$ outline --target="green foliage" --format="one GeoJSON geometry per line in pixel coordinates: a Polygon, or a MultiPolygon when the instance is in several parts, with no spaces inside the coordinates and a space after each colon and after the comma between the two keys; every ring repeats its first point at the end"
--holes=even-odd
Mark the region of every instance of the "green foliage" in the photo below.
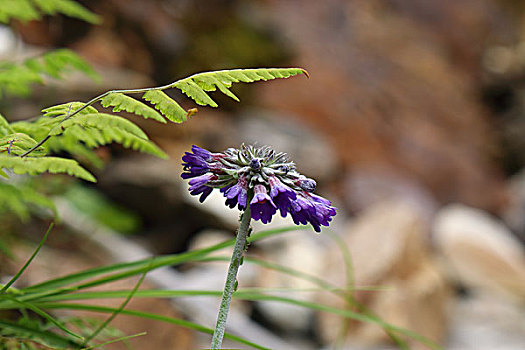
{"type": "Polygon", "coordinates": [[[0,114],[0,136],[5,136],[9,134],[14,133],[14,131],[7,120],[0,114]]]}
{"type": "Polygon", "coordinates": [[[149,90],[143,95],[143,99],[150,102],[169,120],[175,123],[181,123],[187,120],[187,112],[175,101],[163,92],[159,90],[149,90]]]}
{"type": "Polygon", "coordinates": [[[303,74],[308,75],[305,70],[297,68],[261,68],[259,69],[242,69],[228,70],[200,73],[178,81],[170,85],[179,89],[198,104],[204,106],[208,105],[214,107],[219,107],[206,92],[219,90],[226,95],[239,102],[239,100],[229,89],[233,83],[241,82],[245,83],[249,83],[263,80],[264,81],[280,78],[287,78],[294,75],[303,74]]]}
{"type": "Polygon", "coordinates": [[[109,94],[100,100],[103,107],[108,107],[113,106],[113,112],[119,112],[123,110],[143,117],[146,119],[153,119],[157,121],[162,123],[166,123],[165,119],[156,111],[150,107],[145,104],[140,102],[133,98],[118,92],[114,92],[109,94]]]}
{"type": "Polygon", "coordinates": [[[217,103],[206,93],[218,90],[234,100],[239,101],[238,97],[229,90],[233,83],[241,82],[248,83],[289,77],[300,74],[308,75],[305,70],[297,68],[262,68],[258,69],[242,69],[215,71],[196,74],[162,87],[131,90],[124,90],[112,91],[100,97],[103,107],[114,106],[113,112],[124,110],[147,118],[151,118],[163,122],[165,121],[155,111],[136,100],[123,94],[144,92],[142,98],[149,102],[169,120],[175,123],[181,123],[197,112],[195,108],[187,111],[178,103],[162,91],[171,88],[177,88],[198,104],[204,106],[218,107],[217,103]]]}
{"type": "Polygon", "coordinates": [[[30,216],[30,206],[32,205],[51,210],[54,215],[57,216],[56,208],[52,200],[35,190],[31,185],[25,184],[20,184],[14,185],[0,181],[0,212],[11,212],[18,216],[22,220],[28,220],[30,216]]]}
{"type": "MultiPolygon", "coordinates": [[[[9,134],[1,138],[0,139],[0,155],[4,155],[9,154],[18,156],[22,154],[26,151],[37,145],[37,141],[27,134],[23,133],[15,132],[16,133],[9,134]]],[[[42,156],[46,153],[43,147],[37,147],[33,153],[33,156],[42,156]]]]}
{"type": "Polygon", "coordinates": [[[75,160],[56,157],[27,157],[23,158],[5,155],[0,155],[0,168],[12,169],[15,174],[19,174],[38,175],[47,172],[55,174],[62,173],[77,177],[94,183],[97,180],[90,173],[79,165],[75,160]]]}
{"type": "Polygon", "coordinates": [[[78,3],[72,0],[0,0],[0,22],[5,23],[9,23],[13,18],[24,22],[41,19],[43,15],[51,15],[62,14],[91,23],[100,23],[100,17],[85,8],[78,3]]]}
{"type": "Polygon", "coordinates": [[[98,191],[85,186],[77,185],[69,187],[62,196],[66,199],[78,210],[100,224],[120,233],[131,233],[136,231],[140,226],[140,221],[138,217],[128,210],[113,203],[105,197],[98,191]]]}
{"type": "Polygon", "coordinates": [[[31,85],[36,83],[42,84],[45,76],[60,80],[65,74],[74,70],[82,72],[95,80],[99,79],[98,75],[82,57],[67,49],[59,49],[48,52],[40,56],[27,59],[21,63],[9,62],[8,61],[0,62],[0,93],[7,93],[15,95],[28,95],[31,90],[31,85]]]}
{"type": "MultiPolygon", "coordinates": [[[[212,254],[224,248],[233,246],[235,238],[208,247],[183,253],[98,267],[55,278],[17,290],[7,289],[7,294],[0,294],[0,310],[13,310],[20,302],[45,310],[61,309],[70,310],[81,310],[114,314],[115,312],[175,324],[205,333],[213,333],[211,329],[185,320],[133,310],[111,307],[103,307],[87,303],[71,303],[80,300],[122,298],[129,297],[133,291],[136,297],[153,298],[166,298],[214,296],[220,297],[222,291],[200,290],[136,290],[136,286],[131,290],[90,290],[91,287],[100,286],[134,276],[138,276],[154,269],[191,262],[214,261],[217,257],[212,254]]],[[[429,348],[437,350],[441,348],[430,340],[409,330],[388,323],[373,315],[330,307],[321,303],[307,302],[303,300],[284,297],[272,294],[272,290],[256,289],[241,289],[234,293],[234,297],[241,300],[258,301],[262,300],[295,305],[320,312],[325,312],[361,322],[377,325],[397,337],[406,337],[414,339],[429,348]]],[[[320,277],[303,273],[275,263],[268,263],[255,259],[246,259],[245,263],[256,263],[261,266],[313,283],[317,287],[310,291],[331,293],[335,297],[348,302],[345,295],[348,291],[338,287],[320,277]]],[[[253,235],[247,240],[251,243],[288,232],[302,229],[295,226],[291,227],[262,231],[253,235]]],[[[57,342],[74,341],[73,338],[53,332],[51,336],[32,326],[30,334],[33,339],[41,337],[47,340],[53,336],[57,342]]],[[[243,337],[226,334],[224,337],[258,349],[266,349],[265,347],[254,343],[243,337]]],[[[68,322],[62,322],[64,327],[68,327],[68,322]]],[[[398,340],[406,348],[403,339],[398,340]]]]}

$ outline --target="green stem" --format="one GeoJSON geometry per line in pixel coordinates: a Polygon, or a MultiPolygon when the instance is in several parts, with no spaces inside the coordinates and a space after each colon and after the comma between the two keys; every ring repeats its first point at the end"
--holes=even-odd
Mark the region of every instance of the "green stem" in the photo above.
{"type": "Polygon", "coordinates": [[[246,241],[249,234],[251,218],[250,208],[248,204],[246,210],[243,212],[232,255],[224,288],[216,324],[211,345],[211,349],[221,349],[222,340],[224,335],[227,317],[233,293],[235,289],[237,274],[244,252],[246,249],[246,241]]]}
{"type": "MultiPolygon", "coordinates": [[[[163,90],[174,87],[179,81],[161,86],[158,87],[148,88],[130,89],[112,90],[106,92],[93,98],[71,114],[68,113],[65,118],[58,123],[59,126],[64,122],[82,111],[88,107],[101,100],[105,97],[113,93],[117,93],[130,94],[146,92],[152,90],[163,90]]],[[[26,157],[36,149],[44,144],[48,140],[53,136],[49,133],[47,136],[30,149],[21,155],[20,157],[26,157]]]]}

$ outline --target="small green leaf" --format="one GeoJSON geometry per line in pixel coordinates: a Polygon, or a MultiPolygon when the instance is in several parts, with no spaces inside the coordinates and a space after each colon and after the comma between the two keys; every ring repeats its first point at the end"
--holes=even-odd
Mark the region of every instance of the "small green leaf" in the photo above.
{"type": "Polygon", "coordinates": [[[133,98],[128,96],[121,93],[111,93],[103,98],[101,101],[102,106],[106,107],[113,106],[113,111],[118,112],[124,110],[131,113],[144,117],[146,119],[150,118],[162,123],[166,123],[165,119],[156,111],[152,108],[141,102],[133,98]]]}
{"type": "Polygon", "coordinates": [[[4,155],[0,155],[0,168],[11,169],[13,170],[15,174],[22,174],[37,175],[45,172],[54,173],[63,173],[83,179],[92,182],[97,182],[93,175],[83,168],[74,160],[55,157],[26,157],[24,158],[4,155]]]}
{"type": "Polygon", "coordinates": [[[0,137],[3,136],[5,136],[9,134],[14,133],[14,131],[7,120],[0,114],[0,137]]]}
{"type": "Polygon", "coordinates": [[[163,92],[159,90],[149,90],[141,97],[145,100],[148,101],[154,105],[156,109],[160,111],[167,119],[175,123],[181,123],[187,120],[187,112],[175,101],[163,92]]]}

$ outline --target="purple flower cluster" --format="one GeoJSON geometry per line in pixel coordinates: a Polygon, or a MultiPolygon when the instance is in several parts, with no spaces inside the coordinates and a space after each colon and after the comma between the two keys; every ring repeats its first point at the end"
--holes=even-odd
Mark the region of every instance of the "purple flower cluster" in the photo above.
{"type": "Polygon", "coordinates": [[[200,195],[199,201],[203,202],[215,188],[220,189],[226,198],[226,205],[233,209],[236,205],[241,211],[250,206],[251,217],[264,223],[269,223],[278,209],[283,218],[290,214],[295,224],[311,224],[316,232],[320,232],[320,226],[328,226],[336,212],[336,208],[332,206],[330,201],[313,193],[316,187],[315,181],[304,176],[296,171],[294,163],[290,161],[285,153],[276,152],[267,146],[261,147],[248,146],[242,145],[240,149],[231,148],[221,153],[213,153],[194,145],[191,152],[186,152],[182,158],[184,171],[181,175],[183,179],[189,179],[189,190],[192,195],[200,195]]]}

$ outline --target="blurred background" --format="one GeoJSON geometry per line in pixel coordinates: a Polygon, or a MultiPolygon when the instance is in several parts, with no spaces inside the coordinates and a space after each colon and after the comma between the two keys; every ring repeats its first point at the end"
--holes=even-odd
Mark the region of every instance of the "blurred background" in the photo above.
{"type": "MultiPolygon", "coordinates": [[[[157,254],[177,253],[233,236],[238,213],[224,207],[221,195],[211,196],[203,206],[186,194],[187,185],[180,178],[180,156],[194,144],[217,152],[244,142],[266,144],[289,154],[301,173],[318,180],[318,193],[332,200],[339,210],[329,231],[343,239],[352,254],[354,284],[359,287],[354,296],[386,321],[430,337],[448,349],[525,349],[525,257],[523,247],[525,228],[525,3],[515,0],[428,1],[424,0],[331,0],[323,1],[221,0],[206,2],[186,0],[96,0],[80,2],[104,19],[96,26],[60,15],[1,29],[2,55],[13,58],[57,47],[68,47],[87,59],[103,77],[99,83],[77,74],[61,82],[50,81],[28,97],[2,96],[0,112],[12,121],[38,115],[41,108],[74,100],[85,101],[107,90],[163,85],[197,72],[221,69],[268,67],[302,67],[310,76],[232,87],[241,104],[215,93],[220,109],[203,108],[184,125],[163,125],[131,117],[171,158],[167,161],[113,147],[98,149],[108,166],[94,171],[98,179],[97,185],[73,184],[62,198],[97,225],[122,234],[118,238],[157,254]],[[379,291],[368,290],[373,286],[385,288],[379,291]]],[[[380,327],[350,322],[341,338],[339,317],[292,307],[261,303],[238,303],[235,310],[290,348],[306,348],[387,349],[393,345],[380,327]]],[[[346,284],[343,258],[333,240],[306,230],[255,245],[250,253],[327,278],[341,287],[346,284]]],[[[114,250],[103,256],[89,242],[89,228],[86,236],[57,235],[48,253],[59,257],[40,267],[52,275],[116,259],[114,250]]],[[[117,327],[150,327],[145,342],[150,348],[177,349],[204,347],[208,339],[181,329],[174,340],[173,326],[144,324],[130,326],[131,320],[117,322],[117,327]]],[[[241,276],[241,285],[271,288],[307,288],[298,280],[250,267],[241,276]]],[[[222,289],[225,268],[221,266],[178,271],[191,284],[222,289]]],[[[343,308],[334,299],[322,293],[297,293],[297,297],[343,308]]],[[[86,230],[76,215],[63,212],[65,230],[86,230]]],[[[187,109],[196,106],[180,94],[168,92],[187,109]]],[[[161,310],[165,307],[141,300],[142,307],[161,310]]],[[[292,223],[276,217],[272,228],[292,223]]],[[[36,267],[35,279],[44,274],[36,267]]],[[[42,232],[36,222],[33,231],[42,232]]]]}

